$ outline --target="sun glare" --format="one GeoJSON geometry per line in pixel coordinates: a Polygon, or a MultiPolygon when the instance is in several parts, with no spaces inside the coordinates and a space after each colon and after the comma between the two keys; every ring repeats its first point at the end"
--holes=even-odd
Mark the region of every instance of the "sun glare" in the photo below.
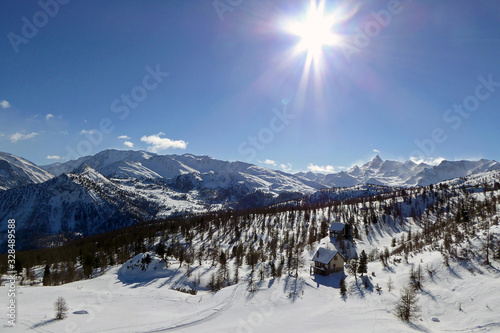
{"type": "Polygon", "coordinates": [[[302,52],[307,51],[309,57],[314,58],[320,57],[324,46],[335,46],[339,41],[339,37],[332,31],[336,21],[334,16],[325,16],[325,2],[321,1],[317,5],[316,1],[311,1],[309,10],[304,20],[300,21],[295,20],[289,23],[287,30],[292,34],[300,38],[300,40],[297,46],[297,51],[302,52]]]}

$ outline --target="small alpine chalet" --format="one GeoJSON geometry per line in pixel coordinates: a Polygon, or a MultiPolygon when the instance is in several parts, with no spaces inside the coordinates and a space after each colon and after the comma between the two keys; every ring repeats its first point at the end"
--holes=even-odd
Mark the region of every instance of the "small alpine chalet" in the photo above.
{"type": "Polygon", "coordinates": [[[324,248],[319,248],[311,260],[315,263],[310,269],[310,273],[313,274],[328,275],[332,273],[339,272],[344,270],[344,264],[345,260],[341,253],[336,250],[332,250],[324,248]]]}
{"type": "Polygon", "coordinates": [[[346,231],[348,230],[347,229],[344,223],[337,222],[333,222],[330,227],[329,230],[330,237],[338,238],[340,236],[347,236],[346,231]]]}

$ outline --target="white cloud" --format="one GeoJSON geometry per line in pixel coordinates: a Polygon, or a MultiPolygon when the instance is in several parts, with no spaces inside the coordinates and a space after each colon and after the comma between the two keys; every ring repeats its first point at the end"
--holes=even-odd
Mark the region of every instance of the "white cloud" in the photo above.
{"type": "Polygon", "coordinates": [[[122,135],[116,138],[120,139],[129,140],[131,139],[131,138],[125,135],[122,135]]]}
{"type": "Polygon", "coordinates": [[[46,159],[53,160],[60,160],[61,158],[60,156],[56,155],[50,155],[46,157],[46,159]]]}
{"type": "Polygon", "coordinates": [[[292,164],[288,163],[286,164],[280,164],[281,169],[286,172],[290,172],[292,169],[292,164]]]}
{"type": "Polygon", "coordinates": [[[68,135],[69,135],[69,132],[66,130],[62,130],[64,131],[60,131],[59,134],[68,135]]]}
{"type": "Polygon", "coordinates": [[[315,165],[311,163],[307,166],[307,167],[309,171],[320,173],[334,173],[335,171],[335,167],[330,165],[323,166],[315,165]]]}
{"type": "Polygon", "coordinates": [[[371,150],[376,153],[380,153],[380,151],[376,149],[371,150]]]}
{"type": "Polygon", "coordinates": [[[39,134],[40,133],[33,132],[29,134],[23,134],[19,132],[16,133],[10,136],[10,140],[14,143],[21,140],[25,140],[33,138],[39,134]]]}
{"type": "Polygon", "coordinates": [[[80,133],[81,135],[86,134],[95,134],[95,130],[82,130],[80,133]]]}
{"type": "Polygon", "coordinates": [[[9,108],[11,105],[9,104],[11,103],[5,100],[2,100],[0,103],[0,107],[4,108],[5,109],[9,108]]]}
{"type": "Polygon", "coordinates": [[[159,137],[166,134],[161,132],[154,135],[147,136],[143,136],[140,140],[150,145],[151,146],[147,149],[153,153],[157,153],[158,151],[170,149],[170,148],[177,149],[186,149],[188,143],[182,140],[173,140],[166,138],[159,137]]]}
{"type": "Polygon", "coordinates": [[[129,141],[125,141],[124,144],[126,146],[130,148],[134,148],[134,144],[133,143],[129,141]]]}
{"type": "Polygon", "coordinates": [[[261,163],[269,165],[276,166],[277,164],[277,162],[276,161],[269,159],[264,160],[266,161],[261,161],[261,163]]]}
{"type": "Polygon", "coordinates": [[[446,159],[441,157],[433,158],[429,158],[425,159],[416,157],[410,157],[410,160],[415,163],[417,164],[424,163],[431,165],[438,165],[443,161],[446,159]]]}
{"type": "Polygon", "coordinates": [[[51,119],[52,118],[54,118],[54,115],[49,113],[49,114],[46,115],[45,118],[47,121],[51,119]]]}

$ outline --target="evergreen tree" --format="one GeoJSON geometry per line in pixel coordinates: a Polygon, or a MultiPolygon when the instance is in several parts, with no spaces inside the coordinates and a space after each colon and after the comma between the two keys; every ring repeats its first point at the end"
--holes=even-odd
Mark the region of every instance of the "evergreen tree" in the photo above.
{"type": "Polygon", "coordinates": [[[50,274],[50,269],[48,264],[46,264],[44,271],[43,279],[42,282],[43,286],[48,286],[52,283],[50,281],[51,277],[50,274]]]}
{"type": "Polygon", "coordinates": [[[85,278],[90,278],[92,274],[93,270],[93,256],[89,253],[88,253],[84,255],[82,265],[85,278]]]}
{"type": "Polygon", "coordinates": [[[345,279],[343,276],[340,281],[340,293],[342,298],[345,298],[346,297],[347,287],[346,289],[345,279]]]}
{"type": "Polygon", "coordinates": [[[164,257],[165,251],[165,244],[164,246],[163,242],[159,242],[159,243],[156,247],[156,251],[157,255],[161,257],[162,258],[164,257]]]}
{"type": "Polygon", "coordinates": [[[358,262],[356,259],[351,259],[349,262],[350,269],[350,273],[352,273],[353,274],[356,279],[357,277],[356,273],[357,275],[358,265],[359,267],[358,262]]]}
{"type": "Polygon", "coordinates": [[[364,250],[363,250],[360,255],[359,259],[358,272],[359,273],[360,273],[362,277],[364,273],[367,273],[367,256],[364,250]]]}
{"type": "Polygon", "coordinates": [[[235,267],[234,276],[234,284],[238,284],[239,282],[239,267],[237,266],[235,267]]]}

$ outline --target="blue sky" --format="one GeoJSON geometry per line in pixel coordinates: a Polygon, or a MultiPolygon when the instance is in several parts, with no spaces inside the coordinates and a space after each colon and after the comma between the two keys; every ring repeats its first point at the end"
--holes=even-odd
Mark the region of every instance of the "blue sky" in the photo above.
{"type": "Polygon", "coordinates": [[[480,1],[327,1],[323,13],[331,19],[330,32],[339,38],[331,45],[323,45],[307,76],[304,69],[309,52],[297,49],[300,38],[287,30],[290,21],[304,22],[311,1],[204,0],[136,1],[114,1],[23,0],[1,2],[0,14],[0,150],[24,157],[40,165],[64,161],[110,148],[144,150],[165,154],[191,153],[226,160],[240,160],[278,169],[291,170],[338,171],[379,154],[385,159],[437,161],[441,158],[454,159],[486,158],[500,160],[500,111],[500,7],[496,0],[480,1]]]}

